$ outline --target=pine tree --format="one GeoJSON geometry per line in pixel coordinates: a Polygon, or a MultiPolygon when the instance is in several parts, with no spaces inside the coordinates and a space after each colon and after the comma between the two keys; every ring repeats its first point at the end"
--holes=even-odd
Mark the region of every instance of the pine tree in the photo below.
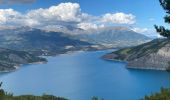
{"type": "Polygon", "coordinates": [[[95,96],[91,99],[94,100],[98,100],[98,97],[95,96]]]}
{"type": "MultiPolygon", "coordinates": [[[[165,23],[166,23],[170,24],[170,0],[159,0],[160,3],[163,8],[166,12],[167,15],[164,17],[165,23]]],[[[158,33],[164,37],[170,38],[170,30],[165,28],[164,26],[160,26],[154,25],[155,28],[158,33]]]]}

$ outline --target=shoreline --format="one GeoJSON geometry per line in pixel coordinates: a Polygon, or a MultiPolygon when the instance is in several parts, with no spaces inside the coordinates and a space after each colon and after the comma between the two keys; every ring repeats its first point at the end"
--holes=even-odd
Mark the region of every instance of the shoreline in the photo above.
{"type": "Polygon", "coordinates": [[[36,62],[28,63],[29,64],[45,64],[49,61],[40,61],[36,62]]]}
{"type": "MultiPolygon", "coordinates": [[[[163,68],[159,68],[147,67],[138,67],[130,66],[126,65],[125,67],[129,69],[143,70],[152,70],[161,71],[165,71],[167,70],[163,68]]],[[[103,60],[104,60],[116,62],[128,63],[128,61],[120,60],[115,59],[111,58],[107,58],[107,54],[101,57],[103,60]]]]}
{"type": "Polygon", "coordinates": [[[34,62],[25,64],[21,64],[13,66],[14,68],[14,69],[2,71],[0,71],[0,73],[6,73],[13,72],[20,69],[23,65],[27,65],[38,64],[45,64],[49,61],[37,61],[39,62],[34,62]]]}
{"type": "Polygon", "coordinates": [[[144,70],[149,70],[162,71],[166,71],[166,69],[158,68],[154,68],[148,67],[146,68],[142,67],[138,67],[126,66],[126,68],[131,69],[144,70]]]}
{"type": "Polygon", "coordinates": [[[127,63],[128,63],[128,61],[120,60],[110,58],[106,58],[102,57],[100,58],[108,61],[110,61],[121,62],[124,63],[122,62],[127,63]]]}

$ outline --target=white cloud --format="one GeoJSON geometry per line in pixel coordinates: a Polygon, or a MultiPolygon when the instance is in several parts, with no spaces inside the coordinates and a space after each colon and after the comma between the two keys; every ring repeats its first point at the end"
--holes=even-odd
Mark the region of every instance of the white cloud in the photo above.
{"type": "Polygon", "coordinates": [[[103,22],[109,23],[122,24],[134,24],[135,22],[135,16],[131,14],[127,14],[120,12],[119,13],[115,13],[115,14],[108,13],[104,15],[103,14],[102,21],[103,22]]]}
{"type": "Polygon", "coordinates": [[[21,15],[19,12],[15,11],[12,9],[0,9],[0,24],[7,24],[5,23],[12,22],[17,21],[17,20],[21,15]]]}
{"type": "Polygon", "coordinates": [[[135,27],[137,28],[132,28],[132,30],[138,33],[140,33],[150,37],[160,37],[160,35],[154,30],[156,29],[143,28],[139,28],[135,27]]]}
{"type": "Polygon", "coordinates": [[[12,24],[16,25],[37,26],[50,25],[57,24],[59,22],[65,22],[78,23],[83,21],[84,20],[88,20],[91,16],[85,13],[82,13],[80,7],[80,5],[76,3],[62,3],[56,6],[53,6],[47,9],[42,9],[42,8],[34,10],[29,11],[25,14],[22,14],[12,9],[0,9],[0,24],[3,25],[12,24]]]}
{"type": "Polygon", "coordinates": [[[155,18],[149,18],[149,21],[155,21],[155,18]]]}
{"type": "Polygon", "coordinates": [[[87,17],[88,17],[88,14],[82,13],[80,7],[81,6],[77,3],[62,3],[56,6],[53,6],[47,9],[42,9],[42,8],[35,10],[31,10],[33,11],[28,12],[27,16],[31,18],[35,18],[34,19],[42,21],[43,20],[39,20],[42,19],[46,21],[54,21],[58,20],[63,21],[70,22],[74,21],[72,22],[80,22],[87,17]]]}
{"type": "Polygon", "coordinates": [[[3,25],[6,26],[33,26],[38,25],[38,24],[37,20],[35,20],[31,18],[30,18],[27,16],[23,14],[21,14],[21,13],[16,11],[12,9],[0,9],[0,25],[3,26],[3,25]]]}
{"type": "Polygon", "coordinates": [[[97,29],[99,27],[95,24],[91,23],[81,23],[77,25],[79,29],[80,28],[86,30],[93,29],[97,29]]]}
{"type": "Polygon", "coordinates": [[[77,27],[82,29],[87,30],[96,29],[105,27],[105,25],[103,24],[98,25],[93,23],[89,23],[91,22],[87,23],[89,22],[85,22],[77,24],[77,27]]]}
{"type": "Polygon", "coordinates": [[[132,28],[132,30],[138,33],[149,33],[147,32],[151,31],[151,29],[145,28],[132,28]]]}
{"type": "Polygon", "coordinates": [[[3,26],[28,26],[38,28],[42,27],[41,28],[48,26],[48,27],[52,26],[61,25],[68,25],[78,26],[78,27],[86,30],[91,29],[96,29],[102,27],[103,27],[108,24],[106,23],[113,24],[134,24],[135,22],[135,16],[131,14],[119,13],[112,14],[108,13],[103,15],[104,16],[93,16],[89,14],[85,13],[82,12],[79,4],[77,3],[73,3],[67,2],[69,3],[60,3],[59,5],[53,6],[50,7],[45,9],[41,8],[33,10],[31,10],[26,13],[21,13],[12,9],[0,9],[0,25],[3,26]]]}

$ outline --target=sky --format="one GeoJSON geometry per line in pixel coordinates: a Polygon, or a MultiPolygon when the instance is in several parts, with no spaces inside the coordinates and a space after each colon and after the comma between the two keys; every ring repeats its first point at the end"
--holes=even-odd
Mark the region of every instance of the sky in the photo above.
{"type": "Polygon", "coordinates": [[[165,13],[160,5],[158,0],[0,0],[0,25],[5,27],[12,26],[22,26],[41,27],[48,28],[53,27],[53,28],[57,25],[67,25],[69,24],[84,29],[97,28],[115,25],[120,26],[125,26],[132,27],[133,30],[142,33],[150,34],[154,33],[154,29],[153,26],[154,24],[167,26],[169,25],[164,24],[164,22],[163,18],[165,15],[165,13]]]}

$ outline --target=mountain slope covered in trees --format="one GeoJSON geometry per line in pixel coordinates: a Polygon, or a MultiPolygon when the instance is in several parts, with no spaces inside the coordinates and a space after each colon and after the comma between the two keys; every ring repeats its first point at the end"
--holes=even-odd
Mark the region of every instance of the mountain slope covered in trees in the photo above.
{"type": "Polygon", "coordinates": [[[42,62],[46,62],[46,59],[39,57],[33,55],[27,52],[21,51],[17,51],[8,49],[0,48],[0,71],[11,71],[17,69],[19,67],[21,66],[19,65],[33,63],[42,62]]]}
{"type": "Polygon", "coordinates": [[[90,47],[92,45],[89,43],[73,39],[70,38],[63,35],[62,33],[58,32],[48,32],[38,29],[27,27],[22,27],[13,29],[0,30],[0,47],[16,50],[24,51],[28,51],[35,54],[35,55],[48,54],[55,54],[73,50],[79,50],[90,47]]]}
{"type": "MultiPolygon", "coordinates": [[[[58,97],[51,95],[47,95],[45,94],[41,96],[27,95],[15,96],[11,93],[6,92],[4,89],[0,89],[0,100],[69,100],[63,97],[58,97]]],[[[2,83],[1,81],[0,87],[1,87],[2,83]]]]}

